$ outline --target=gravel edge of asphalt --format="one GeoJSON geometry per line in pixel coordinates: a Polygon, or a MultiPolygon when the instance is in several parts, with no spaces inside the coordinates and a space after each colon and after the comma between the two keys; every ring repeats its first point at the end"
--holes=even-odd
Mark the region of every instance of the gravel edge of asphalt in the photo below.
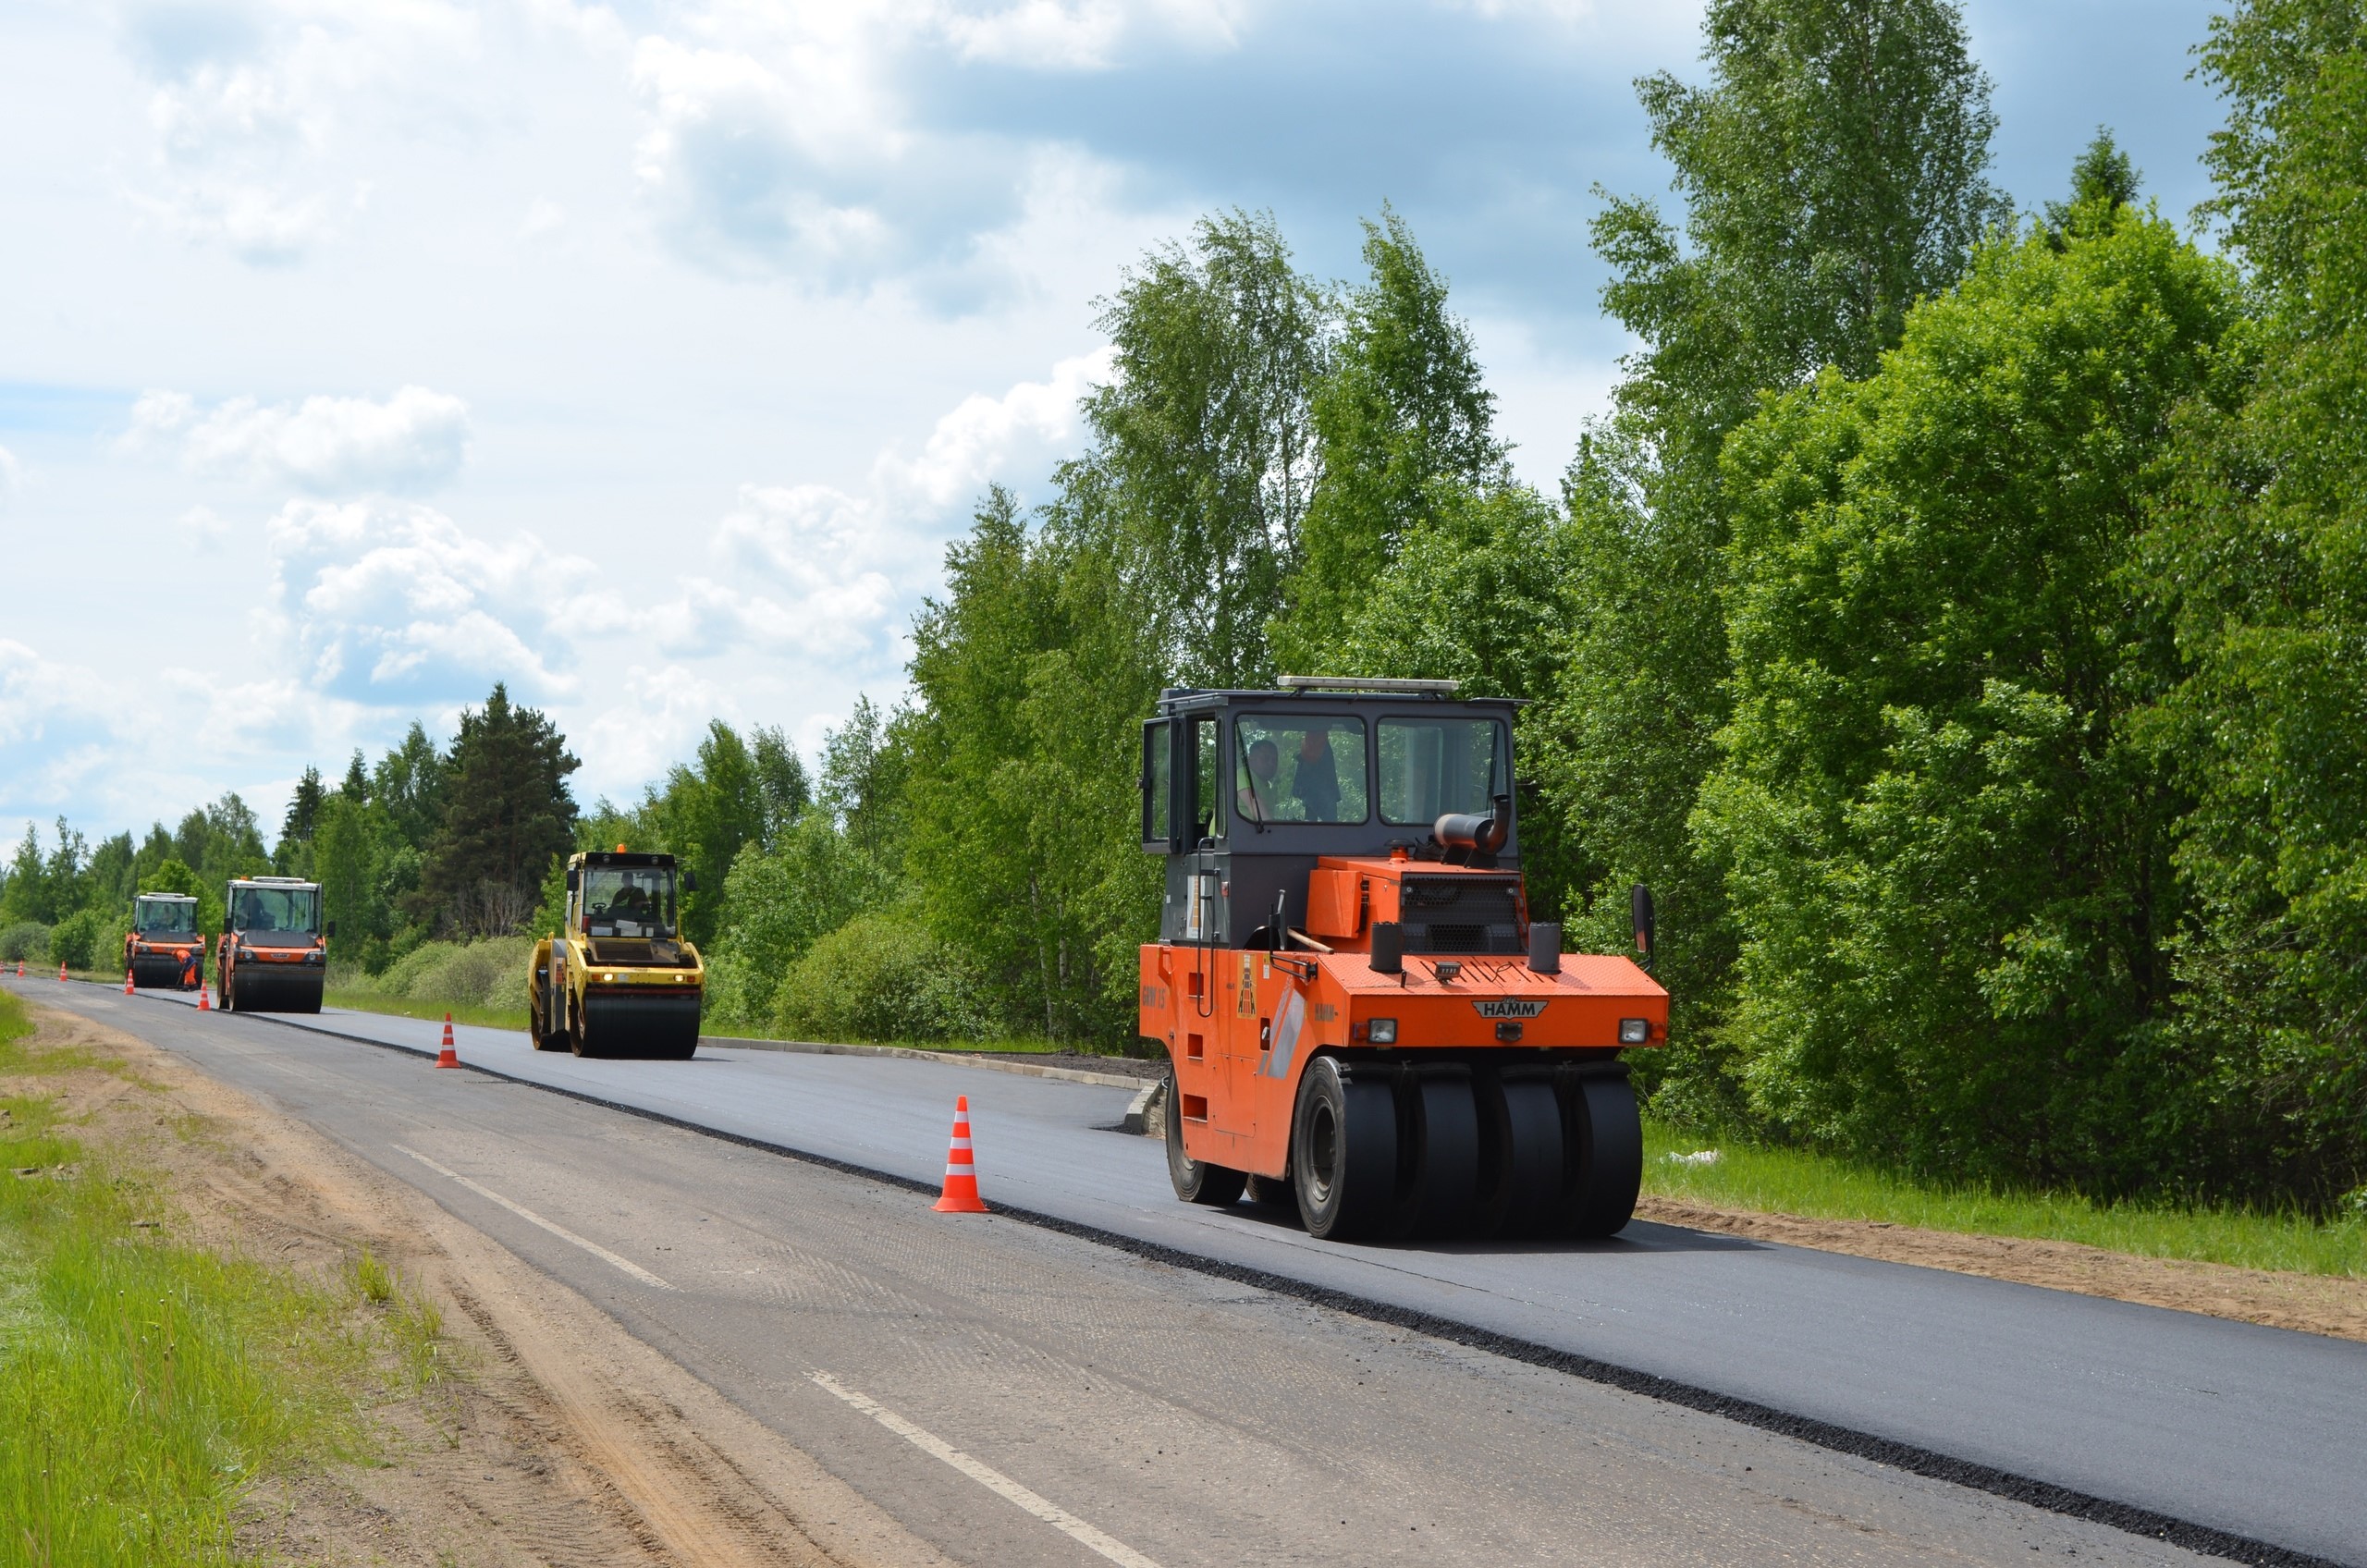
{"type": "MultiPolygon", "coordinates": [[[[1871,1434],[1459,1321],[1028,1209],[999,1206],[993,1212],[1015,1221],[1094,1243],[1137,1257],[1260,1290],[1725,1419],[1818,1447],[2204,1555],[2261,1568],[2355,1568],[2349,1564],[1871,1434]]],[[[464,1062],[466,1070],[715,1139],[926,1195],[938,1190],[926,1182],[716,1128],[640,1107],[464,1062]]],[[[257,1012],[236,1016],[417,1057],[430,1052],[257,1012]]]]}

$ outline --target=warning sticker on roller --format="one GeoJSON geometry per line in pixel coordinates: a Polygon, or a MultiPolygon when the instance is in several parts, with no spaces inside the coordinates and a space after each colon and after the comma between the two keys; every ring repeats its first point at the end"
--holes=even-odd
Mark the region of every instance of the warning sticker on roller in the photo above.
{"type": "Polygon", "coordinates": [[[1547,999],[1496,998],[1474,1001],[1473,1005],[1482,1018],[1490,1020],[1531,1020],[1540,1016],[1549,1004],[1547,999]]]}

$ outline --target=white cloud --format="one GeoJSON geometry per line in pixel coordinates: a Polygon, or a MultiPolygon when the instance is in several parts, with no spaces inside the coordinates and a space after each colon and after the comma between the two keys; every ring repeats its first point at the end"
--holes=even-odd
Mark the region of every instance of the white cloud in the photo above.
{"type": "Polygon", "coordinates": [[[407,386],[384,401],[315,395],[296,405],[264,405],[250,398],[232,398],[202,411],[188,394],[154,389],[138,398],[122,448],[135,453],[176,448],[184,466],[194,473],[288,486],[321,495],[421,491],[449,480],[465,462],[469,428],[467,404],[458,397],[407,386]]]}
{"type": "Polygon", "coordinates": [[[1091,385],[1110,375],[1114,351],[1105,349],[1058,362],[1048,381],[1019,383],[999,398],[973,395],[939,419],[916,455],[882,451],[860,496],[825,485],[743,486],[737,505],[717,526],[713,545],[733,587],[706,579],[691,579],[673,624],[675,645],[688,652],[741,640],[771,649],[791,649],[830,663],[883,655],[913,598],[938,580],[943,541],[961,527],[961,511],[995,479],[1016,472],[1039,472],[1073,447],[1078,425],[1077,404],[1091,385]]]}
{"type": "Polygon", "coordinates": [[[271,607],[257,628],[266,647],[278,650],[282,669],[316,690],[364,704],[411,704],[474,700],[492,680],[507,680],[523,699],[571,691],[572,632],[613,623],[614,612],[584,593],[599,575],[591,561],[550,549],[523,534],[498,545],[470,534],[442,512],[416,503],[370,500],[343,503],[290,502],[268,523],[267,541],[275,570],[271,607]]]}
{"type": "Polygon", "coordinates": [[[1117,0],[1020,0],[1017,4],[982,6],[941,5],[930,7],[930,24],[965,58],[1051,70],[1105,69],[1114,66],[1129,48],[1153,43],[1229,49],[1238,43],[1238,31],[1253,7],[1243,0],[1153,0],[1129,5],[1117,0]]]}
{"type": "Polygon", "coordinates": [[[723,0],[686,11],[675,30],[639,40],[631,75],[643,122],[633,161],[637,184],[660,233],[685,260],[723,272],[783,274],[828,288],[854,290],[915,276],[928,294],[963,300],[978,290],[948,282],[1024,216],[1045,158],[1091,159],[1073,139],[960,124],[916,84],[947,62],[1050,73],[1098,72],[1153,48],[1232,48],[1245,6],[1236,0],[1024,0],[1006,5],[860,3],[799,6],[766,0],[723,0]]]}
{"type": "Polygon", "coordinates": [[[564,227],[567,220],[566,211],[560,204],[546,197],[533,202],[521,219],[516,233],[521,241],[533,241],[556,234],[564,227]]]}
{"type": "Polygon", "coordinates": [[[0,508],[5,508],[14,496],[21,484],[21,467],[18,459],[6,447],[0,447],[0,508]]]}
{"type": "Polygon", "coordinates": [[[342,123],[356,108],[391,94],[435,93],[454,62],[474,56],[479,21],[471,8],[435,0],[136,0],[118,12],[124,43],[152,85],[147,115],[155,138],[159,185],[141,199],[149,209],[192,240],[219,242],[247,261],[263,263],[291,262],[336,233],[367,199],[368,182],[337,169],[333,157],[342,123]]]}

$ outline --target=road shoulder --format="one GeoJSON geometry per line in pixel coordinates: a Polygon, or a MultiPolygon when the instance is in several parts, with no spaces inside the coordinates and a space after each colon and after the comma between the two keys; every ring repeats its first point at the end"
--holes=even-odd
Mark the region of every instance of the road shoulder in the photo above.
{"type": "Polygon", "coordinates": [[[754,1562],[871,1568],[936,1568],[946,1560],[820,1465],[567,1289],[429,1200],[311,1129],[135,1037],[36,1002],[40,1044],[74,1046],[117,1058],[166,1099],[158,1117],[190,1118],[193,1136],[155,1140],[200,1241],[219,1251],[244,1253],[332,1279],[366,1247],[442,1313],[450,1377],[375,1411],[386,1438],[379,1464],[331,1466],[259,1487],[241,1512],[241,1553],[317,1562],[740,1564],[754,1562]]]}
{"type": "Polygon", "coordinates": [[[2137,1256],[2067,1242],[1933,1231],[1878,1221],[1809,1219],[1777,1213],[1740,1210],[1648,1195],[1638,1203],[1637,1216],[1650,1221],[1891,1262],[1939,1268],[2040,1287],[2367,1342],[2367,1280],[2239,1268],[2221,1264],[2137,1256]]]}

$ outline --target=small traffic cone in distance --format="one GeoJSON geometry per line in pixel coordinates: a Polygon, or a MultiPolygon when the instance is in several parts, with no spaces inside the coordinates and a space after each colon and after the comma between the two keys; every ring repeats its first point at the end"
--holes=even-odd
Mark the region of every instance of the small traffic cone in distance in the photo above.
{"type": "Polygon", "coordinates": [[[212,1011],[210,1000],[210,992],[207,987],[201,986],[198,993],[197,1011],[212,1011]]]}
{"type": "Polygon", "coordinates": [[[457,1058],[450,1013],[445,1015],[439,1057],[435,1064],[439,1069],[457,1069],[461,1066],[457,1058]]]}
{"type": "Polygon", "coordinates": [[[977,1185],[966,1096],[958,1097],[941,1197],[934,1207],[936,1211],[952,1213],[990,1213],[980,1197],[977,1185]]]}
{"type": "Polygon", "coordinates": [[[67,968],[65,961],[61,960],[57,978],[62,983],[68,981],[67,968]]]}
{"type": "Polygon", "coordinates": [[[128,967],[123,990],[126,996],[134,994],[134,987],[132,971],[128,967]]]}

